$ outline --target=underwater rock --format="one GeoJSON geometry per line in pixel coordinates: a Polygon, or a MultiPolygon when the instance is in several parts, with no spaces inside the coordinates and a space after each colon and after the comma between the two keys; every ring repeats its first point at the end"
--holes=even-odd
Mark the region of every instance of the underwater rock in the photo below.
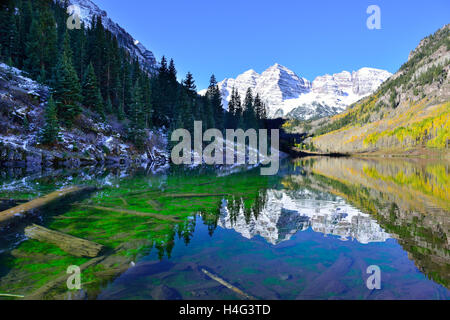
{"type": "Polygon", "coordinates": [[[151,291],[151,295],[153,299],[158,300],[181,300],[182,298],[181,294],[176,290],[165,285],[160,285],[155,288],[151,291]]]}
{"type": "Polygon", "coordinates": [[[292,275],[288,274],[280,274],[278,275],[279,279],[280,279],[284,281],[286,281],[292,279],[292,275]]]}

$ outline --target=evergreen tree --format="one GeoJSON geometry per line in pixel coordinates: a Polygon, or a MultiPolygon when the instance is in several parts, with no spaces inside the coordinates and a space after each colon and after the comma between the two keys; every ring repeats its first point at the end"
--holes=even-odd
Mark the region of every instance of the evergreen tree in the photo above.
{"type": "MultiPolygon", "coordinates": [[[[153,83],[152,93],[153,95],[152,99],[154,110],[153,123],[158,126],[165,126],[169,127],[173,125],[172,122],[176,121],[175,115],[175,111],[177,95],[177,83],[171,80],[171,76],[170,76],[166,58],[163,56],[161,60],[159,71],[157,77],[153,83]]],[[[172,75],[177,72],[174,69],[174,65],[172,62],[172,75]]]]}
{"type": "Polygon", "coordinates": [[[177,73],[173,59],[171,59],[169,65],[168,73],[169,77],[169,81],[174,82],[176,82],[177,73]]]}
{"type": "Polygon", "coordinates": [[[261,128],[262,124],[263,126],[264,121],[267,117],[265,104],[264,104],[260,98],[259,94],[257,94],[254,101],[254,108],[256,115],[257,120],[261,128]]]}
{"type": "Polygon", "coordinates": [[[15,15],[15,6],[13,1],[6,1],[0,5],[0,42],[2,50],[0,53],[0,57],[3,57],[6,61],[10,58],[14,61],[17,57],[18,52],[17,51],[19,43],[18,40],[18,33],[15,15]]]}
{"type": "Polygon", "coordinates": [[[28,40],[28,35],[30,31],[32,19],[32,14],[33,12],[31,2],[32,1],[26,0],[21,1],[19,20],[19,57],[17,65],[20,70],[24,67],[26,44],[28,40]]]}
{"type": "Polygon", "coordinates": [[[105,110],[106,114],[111,114],[113,111],[113,107],[112,102],[109,96],[108,95],[105,107],[105,110]]]}
{"type": "Polygon", "coordinates": [[[205,129],[215,128],[214,112],[211,104],[211,100],[206,97],[205,96],[203,103],[203,110],[202,114],[204,115],[202,120],[204,125],[205,129]]]}
{"type": "Polygon", "coordinates": [[[224,112],[222,103],[222,99],[220,91],[218,87],[216,79],[213,74],[210,79],[210,84],[207,91],[206,96],[209,99],[215,123],[216,128],[221,129],[224,127],[224,112]]]}
{"type": "Polygon", "coordinates": [[[110,65],[111,63],[110,72],[110,76],[111,78],[109,95],[114,108],[115,111],[118,107],[120,99],[120,91],[121,85],[120,77],[122,72],[121,67],[121,56],[118,42],[116,36],[112,40],[110,56],[110,65]]]}
{"type": "Polygon", "coordinates": [[[56,64],[58,60],[58,40],[57,35],[56,22],[52,13],[49,9],[45,9],[40,16],[40,27],[42,34],[40,45],[42,52],[42,63],[45,69],[48,74],[52,74],[56,68],[56,64]]]}
{"type": "Polygon", "coordinates": [[[243,128],[244,121],[243,120],[243,110],[241,98],[238,91],[236,89],[235,94],[234,100],[235,114],[235,118],[236,128],[243,128]]]}
{"type": "Polygon", "coordinates": [[[167,76],[166,75],[168,74],[167,61],[165,57],[166,56],[163,56],[160,63],[160,66],[158,74],[161,75],[167,76]]]}
{"type": "Polygon", "coordinates": [[[237,93],[234,87],[232,88],[232,92],[228,106],[228,111],[226,114],[226,120],[225,125],[226,129],[235,129],[236,127],[236,93],[237,93]]]}
{"type": "Polygon", "coordinates": [[[180,98],[182,101],[181,110],[183,111],[184,127],[190,131],[193,131],[194,121],[198,119],[199,113],[197,109],[196,99],[197,95],[195,82],[192,75],[189,71],[186,76],[186,79],[182,81],[183,90],[182,94],[180,98]]]}
{"type": "Polygon", "coordinates": [[[125,118],[124,105],[122,101],[119,104],[117,112],[117,116],[119,120],[124,120],[125,118]]]}
{"type": "Polygon", "coordinates": [[[253,94],[251,88],[248,88],[246,92],[246,95],[244,101],[244,105],[245,111],[253,109],[253,94]]]}
{"type": "Polygon", "coordinates": [[[255,115],[253,95],[251,88],[247,88],[246,96],[244,100],[244,105],[245,109],[243,113],[243,118],[244,124],[246,128],[255,128],[255,130],[257,126],[256,119],[256,115],[255,115]]]}
{"type": "Polygon", "coordinates": [[[123,68],[122,89],[122,101],[123,111],[125,115],[128,114],[129,110],[129,106],[131,105],[132,101],[132,92],[133,88],[130,67],[129,63],[128,63],[124,61],[123,64],[123,68]]]}
{"type": "Polygon", "coordinates": [[[56,68],[56,79],[54,85],[54,95],[58,110],[58,118],[63,120],[70,127],[75,117],[81,113],[81,109],[80,105],[82,100],[80,83],[76,72],[72,63],[68,34],[66,30],[63,48],[63,52],[56,68]]]}
{"type": "Polygon", "coordinates": [[[129,120],[130,118],[129,133],[129,138],[135,145],[138,149],[142,149],[145,144],[146,133],[145,128],[145,120],[143,112],[144,104],[143,98],[143,94],[140,86],[137,81],[133,89],[132,99],[132,103],[130,109],[130,113],[129,120]]]}
{"type": "Polygon", "coordinates": [[[81,23],[81,29],[75,29],[70,31],[71,37],[71,46],[73,53],[73,63],[79,79],[83,79],[83,77],[86,72],[86,67],[89,66],[85,64],[86,38],[84,27],[84,23],[81,23]]]}
{"type": "Polygon", "coordinates": [[[142,76],[141,78],[144,98],[144,107],[143,109],[145,121],[145,127],[149,129],[152,125],[153,104],[152,93],[151,82],[149,77],[142,76]]]}
{"type": "Polygon", "coordinates": [[[30,73],[31,77],[36,79],[41,73],[41,56],[41,49],[40,45],[41,33],[40,26],[37,20],[35,18],[31,24],[30,31],[28,35],[27,40],[25,47],[25,56],[27,57],[24,63],[24,67],[26,71],[30,73]]]}
{"type": "Polygon", "coordinates": [[[0,5],[0,58],[7,59],[5,58],[10,57],[9,50],[9,46],[8,42],[9,36],[9,27],[8,23],[10,22],[10,15],[7,2],[3,1],[0,5]]]}
{"type": "Polygon", "coordinates": [[[10,24],[11,22],[9,33],[9,50],[10,56],[16,66],[18,64],[20,57],[20,51],[19,34],[18,27],[19,29],[18,22],[19,22],[14,13],[15,11],[15,6],[11,4],[10,8],[11,14],[12,12],[12,16],[10,19],[10,24]]]}
{"type": "Polygon", "coordinates": [[[181,88],[181,93],[179,99],[179,112],[178,117],[180,117],[177,124],[176,128],[182,128],[186,129],[191,132],[193,132],[194,126],[194,115],[193,111],[194,105],[193,106],[194,101],[191,99],[189,91],[184,88],[181,88]]]}
{"type": "Polygon", "coordinates": [[[40,142],[45,145],[50,145],[54,144],[58,140],[60,127],[59,129],[57,114],[57,108],[52,96],[50,97],[45,110],[45,124],[40,137],[40,142]]]}
{"type": "Polygon", "coordinates": [[[165,107],[165,112],[164,112],[168,119],[169,125],[173,125],[176,120],[178,116],[182,111],[180,105],[180,95],[181,93],[179,89],[180,85],[177,81],[177,73],[173,59],[171,59],[169,65],[167,77],[166,82],[163,82],[162,85],[163,92],[165,96],[163,100],[163,104],[165,107]]]}
{"type": "Polygon", "coordinates": [[[98,84],[97,78],[94,71],[93,65],[89,63],[86,73],[85,78],[83,84],[83,104],[88,107],[102,115],[104,114],[104,106],[103,101],[100,90],[98,84]]]}
{"type": "Polygon", "coordinates": [[[108,86],[108,64],[107,41],[107,32],[103,26],[101,16],[97,16],[95,24],[93,30],[93,35],[91,39],[93,48],[94,46],[91,58],[97,77],[99,80],[99,86],[103,96],[107,96],[106,95],[109,89],[108,86]]]}
{"type": "Polygon", "coordinates": [[[195,82],[193,78],[193,76],[189,71],[186,76],[186,79],[182,81],[182,84],[186,89],[188,93],[191,97],[195,97],[197,95],[196,91],[196,87],[195,82]]]}

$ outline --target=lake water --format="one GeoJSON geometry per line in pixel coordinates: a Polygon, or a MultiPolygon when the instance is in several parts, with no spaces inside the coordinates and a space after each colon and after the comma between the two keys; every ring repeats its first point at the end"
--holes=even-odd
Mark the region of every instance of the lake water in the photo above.
{"type": "MultiPolygon", "coordinates": [[[[0,292],[44,299],[241,299],[249,296],[259,299],[449,299],[450,261],[450,163],[441,161],[338,158],[311,158],[294,161],[288,160],[283,163],[278,176],[262,177],[257,169],[229,171],[206,167],[192,168],[175,167],[165,170],[88,169],[79,171],[53,171],[30,174],[20,171],[2,171],[0,181],[2,199],[31,199],[65,186],[90,184],[98,186],[99,190],[74,200],[47,209],[24,221],[13,229],[3,229],[0,241],[0,292]],[[55,246],[24,238],[22,228],[31,222],[102,244],[107,248],[97,260],[74,257],[55,246]],[[64,276],[68,265],[81,265],[82,291],[68,291],[64,276]],[[376,266],[380,269],[381,289],[367,289],[368,266],[376,266]],[[158,215],[153,217],[135,215],[129,212],[144,212],[158,215]],[[221,279],[239,290],[231,290],[216,280],[221,279]],[[176,222],[163,217],[177,217],[176,222]]],[[[2,205],[5,209],[15,203],[3,201],[2,205]]]]}

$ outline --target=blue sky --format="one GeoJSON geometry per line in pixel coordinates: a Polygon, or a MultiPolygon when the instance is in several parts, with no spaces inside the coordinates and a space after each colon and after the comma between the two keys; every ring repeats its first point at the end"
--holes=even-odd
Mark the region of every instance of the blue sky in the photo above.
{"type": "Polygon", "coordinates": [[[320,75],[356,70],[362,67],[373,67],[395,72],[407,59],[409,53],[416,47],[420,40],[450,22],[450,0],[409,1],[405,0],[343,0],[339,1],[323,0],[270,0],[229,0],[225,1],[211,0],[93,0],[133,36],[153,52],[158,60],[164,55],[174,59],[180,79],[189,71],[193,74],[199,89],[206,87],[213,72],[219,80],[228,77],[234,77],[249,69],[261,72],[275,63],[283,64],[299,75],[311,80],[320,75]],[[381,30],[369,30],[366,26],[368,5],[379,5],[381,12],[381,30]]]}

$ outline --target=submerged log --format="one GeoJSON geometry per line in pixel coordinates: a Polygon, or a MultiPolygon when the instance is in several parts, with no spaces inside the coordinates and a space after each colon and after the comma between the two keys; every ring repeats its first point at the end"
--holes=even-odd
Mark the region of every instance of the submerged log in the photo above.
{"type": "Polygon", "coordinates": [[[129,192],[125,194],[128,197],[135,196],[139,195],[152,193],[153,194],[161,194],[161,191],[159,191],[151,189],[147,189],[145,190],[129,192]]]}
{"type": "Polygon", "coordinates": [[[101,245],[96,243],[59,232],[55,231],[33,224],[25,229],[25,235],[29,238],[43,242],[52,244],[57,246],[64,251],[72,255],[80,257],[97,257],[104,247],[101,245]]]}
{"type": "Polygon", "coordinates": [[[162,209],[162,204],[156,200],[151,199],[146,202],[146,203],[150,205],[154,209],[158,211],[161,211],[162,209]]]}
{"type": "MultiPolygon", "coordinates": [[[[68,276],[65,271],[55,279],[46,283],[46,284],[30,294],[25,296],[25,300],[43,300],[48,293],[52,290],[61,285],[67,282],[68,276]]],[[[80,271],[82,272],[88,268],[96,265],[100,263],[108,257],[104,255],[92,259],[80,266],[80,271]]]]}
{"type": "Polygon", "coordinates": [[[245,299],[252,300],[256,300],[256,298],[244,292],[238,288],[229,283],[221,278],[211,273],[204,269],[201,269],[203,273],[207,275],[210,278],[218,282],[231,290],[239,295],[245,299]]]}
{"type": "MultiPolygon", "coordinates": [[[[143,245],[148,245],[148,247],[153,247],[153,242],[146,240],[141,240],[137,241],[133,241],[121,244],[115,248],[104,252],[103,255],[93,258],[79,266],[82,273],[89,268],[101,265],[100,271],[92,271],[95,276],[92,281],[84,282],[83,276],[81,279],[81,287],[88,292],[89,299],[94,299],[100,293],[95,289],[90,292],[88,285],[97,280],[101,283],[111,280],[123,272],[132,267],[130,258],[122,254],[126,250],[133,248],[139,248],[143,245]]],[[[29,293],[25,294],[25,300],[41,300],[49,298],[59,300],[66,299],[66,295],[68,291],[66,283],[69,277],[65,269],[59,275],[55,275],[55,278],[47,282],[41,287],[29,293]]]]}
{"type": "Polygon", "coordinates": [[[0,293],[0,297],[5,297],[20,298],[24,298],[24,296],[22,295],[14,294],[0,293]]]}
{"type": "Polygon", "coordinates": [[[146,217],[150,217],[161,220],[171,221],[176,222],[180,222],[179,218],[154,213],[144,212],[137,211],[124,209],[116,208],[105,207],[89,205],[81,205],[81,207],[91,209],[97,210],[104,211],[119,213],[133,215],[146,217]]]}
{"type": "Polygon", "coordinates": [[[13,219],[18,216],[24,215],[34,210],[42,208],[54,202],[62,199],[69,196],[86,191],[93,190],[96,188],[90,187],[82,187],[74,186],[59,190],[51,193],[47,195],[30,201],[1,212],[0,213],[0,224],[7,222],[13,219]]]}
{"type": "Polygon", "coordinates": [[[128,204],[126,200],[122,197],[117,198],[120,199],[122,201],[123,205],[128,206],[128,204]]]}

